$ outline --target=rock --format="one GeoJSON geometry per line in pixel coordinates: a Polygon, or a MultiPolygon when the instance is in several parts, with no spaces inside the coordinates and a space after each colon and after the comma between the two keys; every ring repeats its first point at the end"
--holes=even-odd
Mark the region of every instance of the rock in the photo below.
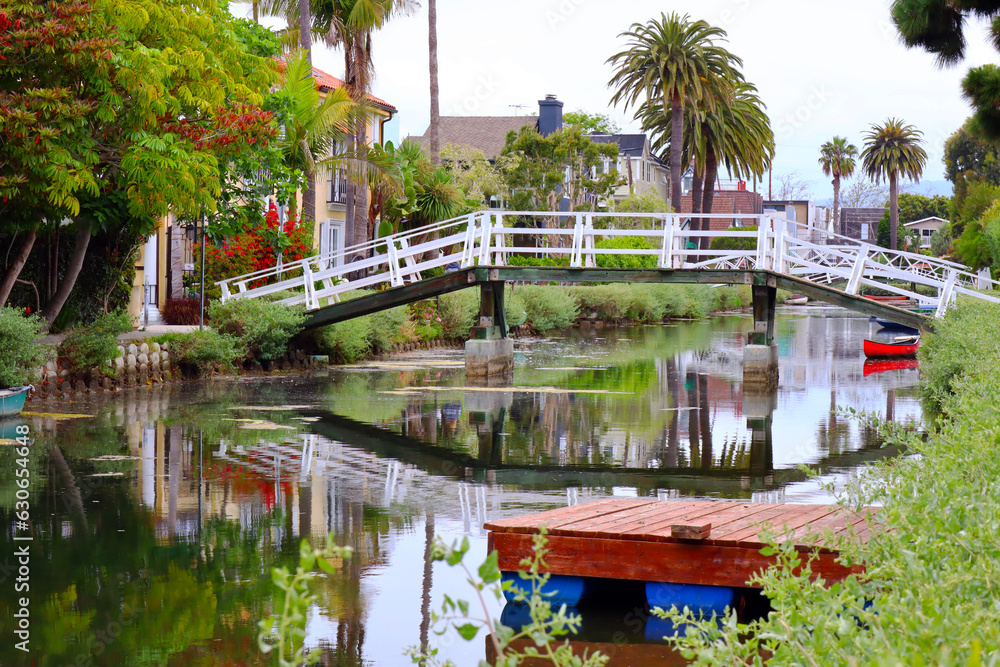
{"type": "Polygon", "coordinates": [[[150,364],[155,364],[153,363],[159,364],[161,357],[160,353],[157,351],[153,351],[148,355],[148,359],[150,364]]]}
{"type": "Polygon", "coordinates": [[[139,353],[144,354],[148,355],[149,351],[149,347],[147,343],[143,342],[139,347],[139,353]]]}
{"type": "Polygon", "coordinates": [[[126,353],[124,346],[120,345],[117,346],[118,356],[120,357],[124,357],[126,353]]]}
{"type": "Polygon", "coordinates": [[[159,343],[157,342],[153,342],[150,348],[154,353],[158,353],[161,351],[161,347],[159,343]]]}
{"type": "Polygon", "coordinates": [[[113,365],[116,371],[119,372],[122,370],[125,364],[125,359],[121,356],[117,356],[113,361],[113,365]]]}
{"type": "Polygon", "coordinates": [[[160,358],[161,362],[168,362],[170,359],[169,353],[165,350],[160,351],[160,358]]]}
{"type": "Polygon", "coordinates": [[[135,354],[130,352],[127,356],[125,361],[126,365],[130,372],[134,372],[136,367],[137,361],[135,354]]]}
{"type": "Polygon", "coordinates": [[[69,370],[65,369],[62,370],[58,372],[58,377],[63,378],[63,379],[67,378],[71,375],[70,374],[69,370]]]}
{"type": "Polygon", "coordinates": [[[54,358],[50,360],[45,362],[44,367],[46,370],[54,372],[58,370],[57,362],[54,358]]]}
{"type": "Polygon", "coordinates": [[[150,363],[148,356],[145,352],[141,352],[137,357],[137,362],[141,365],[150,363]]]}
{"type": "Polygon", "coordinates": [[[47,382],[57,382],[58,376],[54,371],[47,371],[43,379],[47,382]]]}
{"type": "Polygon", "coordinates": [[[134,355],[133,356],[138,354],[138,350],[137,346],[133,343],[132,343],[127,346],[127,354],[132,355],[134,355]]]}
{"type": "Polygon", "coordinates": [[[160,345],[160,350],[163,351],[167,351],[169,348],[169,343],[165,342],[161,344],[160,345]]]}

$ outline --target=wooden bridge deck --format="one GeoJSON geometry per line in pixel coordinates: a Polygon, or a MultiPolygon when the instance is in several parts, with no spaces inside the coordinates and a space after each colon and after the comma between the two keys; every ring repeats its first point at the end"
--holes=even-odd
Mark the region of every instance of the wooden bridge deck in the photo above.
{"type": "Polygon", "coordinates": [[[746,587],[751,575],[773,564],[773,558],[762,555],[761,530],[768,525],[780,536],[787,528],[798,551],[806,552],[818,547],[818,558],[811,564],[815,575],[834,582],[863,568],[847,568],[836,561],[838,554],[833,543],[837,537],[854,535],[864,542],[871,531],[871,513],[850,514],[838,506],[752,503],[717,501],[665,501],[615,498],[487,523],[490,550],[497,549],[501,571],[517,571],[521,560],[532,555],[532,536],[546,525],[549,551],[545,559],[552,574],[675,583],[746,587]],[[828,528],[833,537],[830,543],[823,543],[823,535],[828,528]],[[701,531],[703,539],[688,539],[677,535],[697,535],[701,531]]]}

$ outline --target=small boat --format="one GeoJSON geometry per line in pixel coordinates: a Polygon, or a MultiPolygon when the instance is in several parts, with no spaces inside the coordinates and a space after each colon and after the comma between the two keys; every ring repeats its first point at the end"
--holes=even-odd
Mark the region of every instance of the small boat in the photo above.
{"type": "Polygon", "coordinates": [[[890,342],[883,342],[864,339],[864,352],[865,356],[870,358],[891,357],[913,357],[916,353],[919,346],[919,336],[901,336],[890,342]]]}
{"type": "Polygon", "coordinates": [[[915,328],[904,325],[886,319],[875,317],[875,322],[882,327],[883,330],[892,331],[896,331],[913,336],[918,335],[919,331],[915,328]]]}
{"type": "Polygon", "coordinates": [[[863,366],[863,376],[867,376],[878,373],[895,370],[918,368],[919,361],[914,358],[900,358],[890,359],[885,358],[881,359],[866,359],[863,366]]]}
{"type": "Polygon", "coordinates": [[[0,389],[0,418],[5,417],[18,415],[23,408],[27,394],[34,387],[29,386],[15,387],[4,389],[0,389]]]}
{"type": "Polygon", "coordinates": [[[808,297],[804,295],[800,294],[793,294],[784,301],[784,305],[805,305],[808,301],[808,297]]]}
{"type": "Polygon", "coordinates": [[[864,295],[864,297],[870,300],[882,302],[897,301],[905,301],[909,299],[909,297],[902,295],[884,296],[864,295]]]}

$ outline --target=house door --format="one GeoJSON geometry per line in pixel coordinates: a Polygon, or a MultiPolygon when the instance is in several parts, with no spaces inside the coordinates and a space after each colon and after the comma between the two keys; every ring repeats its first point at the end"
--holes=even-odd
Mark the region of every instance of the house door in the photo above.
{"type": "Polygon", "coordinates": [[[328,268],[331,266],[341,266],[343,263],[343,255],[341,254],[329,257],[332,253],[342,252],[344,248],[344,221],[340,220],[329,220],[320,224],[320,243],[319,254],[324,268],[328,268]]]}

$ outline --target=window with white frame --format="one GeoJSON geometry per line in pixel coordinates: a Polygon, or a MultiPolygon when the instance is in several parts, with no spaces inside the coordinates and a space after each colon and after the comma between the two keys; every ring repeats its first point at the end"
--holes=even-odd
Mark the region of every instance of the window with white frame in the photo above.
{"type": "Polygon", "coordinates": [[[343,254],[334,257],[332,261],[328,256],[332,253],[343,250],[345,246],[344,233],[344,229],[345,222],[342,220],[329,220],[320,223],[319,248],[319,256],[326,259],[321,260],[325,268],[330,268],[330,266],[341,266],[343,263],[343,254]]]}

